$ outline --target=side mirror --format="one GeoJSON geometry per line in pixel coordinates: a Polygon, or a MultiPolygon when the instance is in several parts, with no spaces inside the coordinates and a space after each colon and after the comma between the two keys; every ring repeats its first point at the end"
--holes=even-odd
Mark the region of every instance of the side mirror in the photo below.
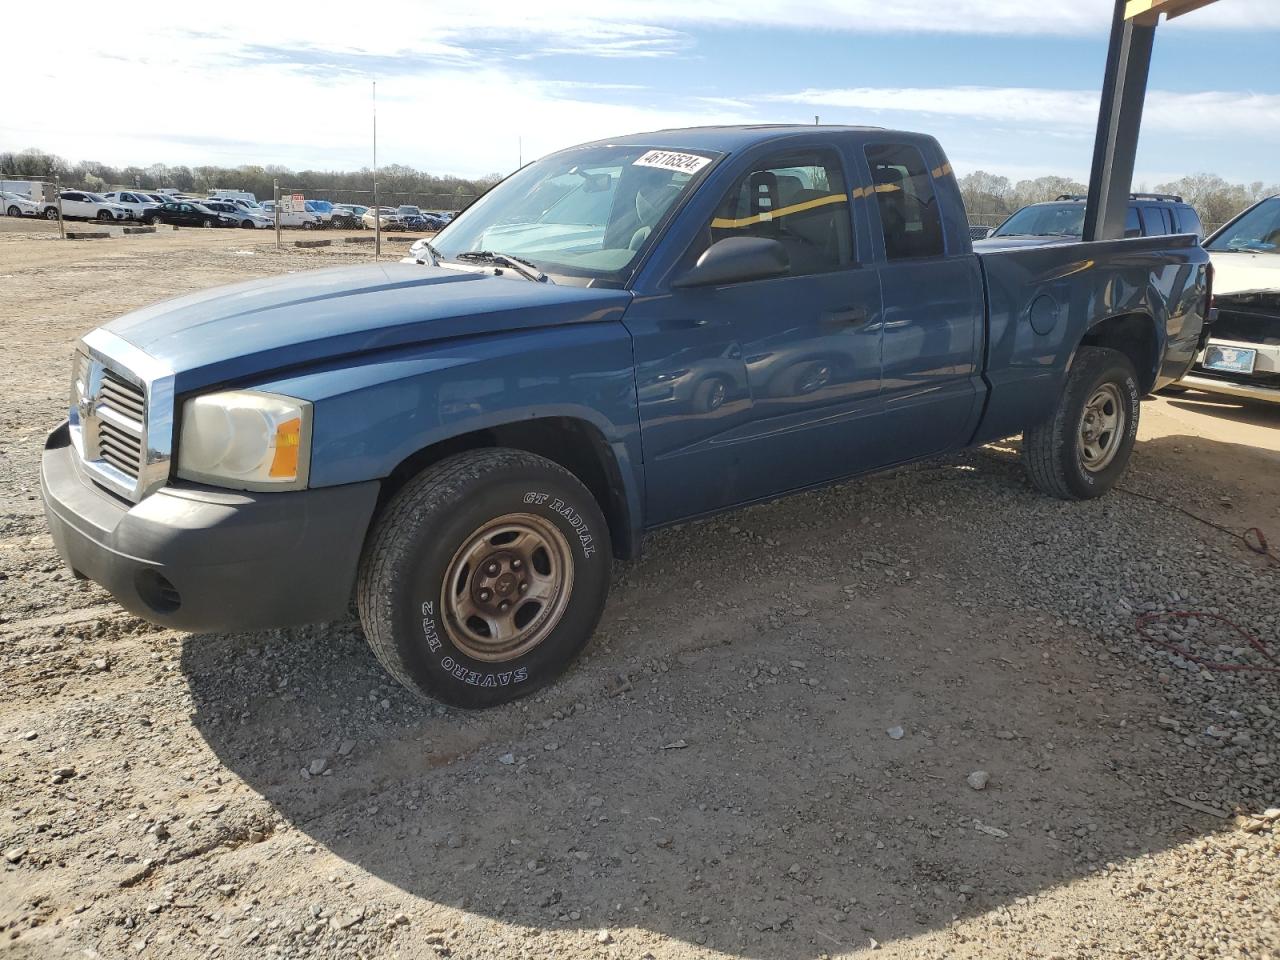
{"type": "Polygon", "coordinates": [[[789,255],[781,243],[773,239],[758,237],[729,237],[713,243],[700,257],[693,267],[674,281],[673,286],[679,288],[727,284],[768,278],[787,274],[790,269],[789,255]]]}

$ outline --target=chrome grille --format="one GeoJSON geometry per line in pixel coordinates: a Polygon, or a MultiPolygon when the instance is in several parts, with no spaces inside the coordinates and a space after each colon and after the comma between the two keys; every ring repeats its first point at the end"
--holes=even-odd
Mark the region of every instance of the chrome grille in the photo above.
{"type": "Polygon", "coordinates": [[[98,451],[101,458],[126,475],[136,480],[143,462],[142,440],[145,421],[145,398],[143,390],[104,369],[96,406],[98,451]]]}
{"type": "Polygon", "coordinates": [[[103,487],[136,501],[167,480],[172,439],[172,373],[149,356],[106,330],[97,330],[85,337],[73,360],[73,380],[69,419],[73,443],[90,476],[103,487]]]}

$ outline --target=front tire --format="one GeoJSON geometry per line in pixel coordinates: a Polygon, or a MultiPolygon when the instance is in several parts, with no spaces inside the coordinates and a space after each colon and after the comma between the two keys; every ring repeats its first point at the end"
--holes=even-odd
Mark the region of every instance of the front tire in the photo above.
{"type": "Polygon", "coordinates": [[[20,209],[15,205],[13,205],[8,208],[6,212],[8,217],[19,217],[21,213],[20,209]]]}
{"type": "Polygon", "coordinates": [[[163,222],[161,217],[154,215],[148,218],[149,224],[153,226],[160,226],[163,222]]]}
{"type": "Polygon", "coordinates": [[[603,610],[611,575],[611,546],[606,522],[591,493],[577,478],[550,460],[522,451],[498,448],[461,453],[426,469],[397,493],[375,525],[361,561],[356,597],[364,632],[376,656],[391,675],[416,694],[466,708],[490,707],[526,696],[557,677],[586,645],[603,610]]]}
{"type": "Polygon", "coordinates": [[[1126,355],[1114,349],[1088,346],[1079,348],[1067,376],[1065,386],[1052,417],[1023,433],[1022,460],[1032,483],[1043,492],[1063,500],[1095,499],[1109,491],[1124,473],[1134,446],[1139,419],[1141,392],[1133,365],[1126,355]]]}
{"type": "Polygon", "coordinates": [[[213,220],[207,218],[202,221],[202,228],[213,228],[214,224],[213,220]]]}
{"type": "Polygon", "coordinates": [[[108,222],[112,221],[114,218],[111,212],[104,210],[98,212],[97,217],[98,221],[108,222]]]}

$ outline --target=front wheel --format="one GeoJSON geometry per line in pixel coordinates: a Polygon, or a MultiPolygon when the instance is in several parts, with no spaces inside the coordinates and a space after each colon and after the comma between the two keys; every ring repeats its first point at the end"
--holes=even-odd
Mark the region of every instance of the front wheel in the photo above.
{"type": "Polygon", "coordinates": [[[408,483],[392,500],[376,523],[361,561],[356,597],[364,630],[375,655],[392,676],[418,695],[469,708],[490,707],[526,696],[558,676],[587,643],[603,610],[611,574],[611,549],[607,525],[591,493],[574,476],[550,460],[522,451],[498,448],[466,452],[433,465],[408,483]]]}
{"type": "Polygon", "coordinates": [[[1081,347],[1075,356],[1056,410],[1048,420],[1024,432],[1021,457],[1031,480],[1043,493],[1070,500],[1095,498],[1109,491],[1124,473],[1136,440],[1141,394],[1134,368],[1128,357],[1113,348],[1081,347]]]}
{"type": "Polygon", "coordinates": [[[154,215],[148,218],[149,225],[156,226],[161,225],[163,221],[160,216],[154,215]]]}
{"type": "Polygon", "coordinates": [[[205,218],[202,222],[202,228],[210,228],[214,227],[214,223],[212,219],[205,218]]]}

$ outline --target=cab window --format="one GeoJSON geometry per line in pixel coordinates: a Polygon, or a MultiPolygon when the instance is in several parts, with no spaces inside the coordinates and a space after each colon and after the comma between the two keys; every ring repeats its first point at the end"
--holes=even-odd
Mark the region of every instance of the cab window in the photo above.
{"type": "Polygon", "coordinates": [[[929,170],[919,149],[906,144],[871,144],[864,149],[870,169],[887,259],[892,260],[936,257],[945,255],[945,244],[938,201],[929,170]]]}
{"type": "Polygon", "coordinates": [[[806,151],[770,157],[741,177],[722,199],[711,221],[704,246],[732,236],[762,237],[778,241],[788,252],[791,275],[807,275],[839,269],[851,263],[853,250],[848,193],[838,157],[831,151],[806,151]]]}

